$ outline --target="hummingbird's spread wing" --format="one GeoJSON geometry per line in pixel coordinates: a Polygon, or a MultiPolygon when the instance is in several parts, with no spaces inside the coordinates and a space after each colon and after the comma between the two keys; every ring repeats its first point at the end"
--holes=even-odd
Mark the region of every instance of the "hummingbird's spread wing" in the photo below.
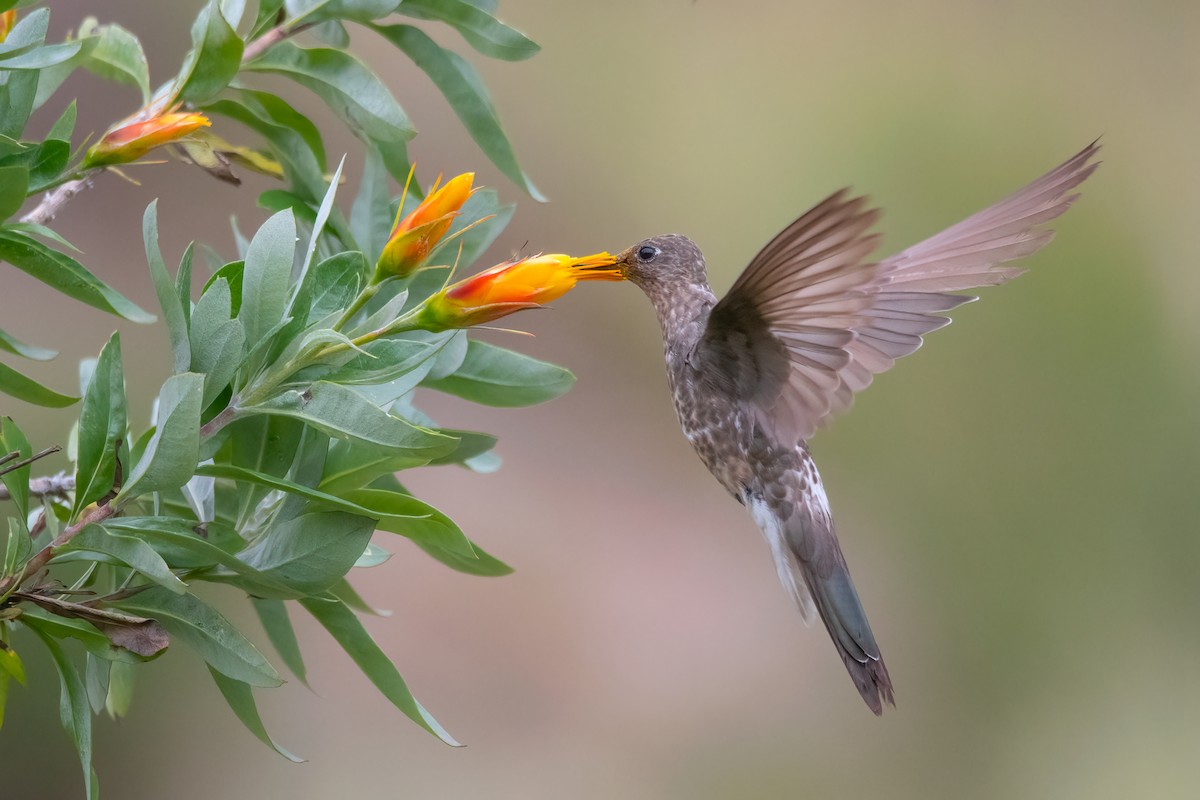
{"type": "Polygon", "coordinates": [[[853,396],[900,358],[920,348],[922,336],[951,322],[940,314],[976,298],[951,293],[1004,282],[1024,272],[1022,268],[1002,265],[1033,253],[1050,241],[1054,232],[1038,227],[1062,214],[1079,195],[1070,193],[1099,166],[1089,162],[1099,148],[1096,143],[1001,202],[892,257],[876,263],[866,261],[879,237],[868,232],[879,212],[865,209],[865,198],[846,199],[845,189],[830,197],[784,229],[755,258],[713,310],[704,337],[703,350],[714,361],[711,366],[730,381],[737,396],[756,405],[764,422],[781,437],[804,440],[851,404],[853,396]]]}

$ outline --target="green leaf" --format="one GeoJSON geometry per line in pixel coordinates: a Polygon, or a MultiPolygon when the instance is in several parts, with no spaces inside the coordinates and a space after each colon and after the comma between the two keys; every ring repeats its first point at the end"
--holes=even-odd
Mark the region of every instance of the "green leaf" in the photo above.
{"type": "Polygon", "coordinates": [[[503,407],[515,407],[532,405],[553,399],[565,393],[574,383],[574,376],[563,368],[496,346],[473,340],[469,344],[466,358],[455,374],[436,380],[426,381],[424,385],[482,404],[503,407]]]}
{"type": "Polygon", "coordinates": [[[113,662],[99,658],[90,653],[86,653],[85,672],[85,682],[89,703],[93,714],[99,714],[105,707],[109,689],[109,677],[113,662]]]}
{"type": "Polygon", "coordinates": [[[396,396],[402,395],[419,384],[432,365],[432,361],[454,336],[451,332],[432,333],[414,332],[399,337],[380,339],[367,344],[347,362],[329,372],[323,379],[335,383],[353,385],[366,385],[388,383],[402,377],[408,378],[398,390],[396,396]],[[424,371],[417,371],[423,364],[427,367],[424,371]]]}
{"type": "MultiPolygon", "coordinates": [[[[212,464],[199,467],[196,474],[255,484],[302,497],[314,503],[353,515],[370,518],[374,524],[372,528],[434,543],[449,550],[453,550],[469,558],[472,552],[471,545],[456,525],[437,509],[407,494],[374,490],[351,492],[341,496],[308,487],[289,480],[259,473],[232,465],[212,464]]],[[[265,572],[262,565],[246,557],[246,562],[265,572]]],[[[365,550],[365,545],[354,556],[355,561],[365,550]]]]}
{"type": "Polygon", "coordinates": [[[255,22],[246,41],[251,41],[257,38],[266,30],[283,21],[284,15],[284,0],[259,0],[255,22]]]}
{"type": "Polygon", "coordinates": [[[232,550],[244,543],[236,532],[214,523],[207,526],[207,538],[202,538],[185,521],[172,517],[129,517],[108,519],[102,526],[107,530],[139,538],[151,545],[172,567],[197,569],[221,565],[229,573],[202,573],[193,576],[192,580],[214,580],[225,583],[234,583],[257,595],[281,598],[294,598],[299,595],[295,590],[258,572],[233,554],[232,550]],[[229,580],[230,576],[237,576],[238,580],[229,580]]]}
{"type": "Polygon", "coordinates": [[[420,543],[427,543],[469,559],[474,555],[473,546],[455,523],[447,516],[433,507],[405,493],[377,489],[366,488],[345,491],[343,495],[345,500],[369,510],[372,515],[378,517],[377,530],[401,535],[420,543]]]}
{"type": "Polygon", "coordinates": [[[393,12],[401,4],[400,0],[287,0],[286,5],[292,24],[310,24],[326,20],[346,19],[363,22],[381,18],[393,12]]]}
{"type": "Polygon", "coordinates": [[[98,279],[72,258],[10,228],[0,231],[0,258],[68,296],[94,307],[120,316],[133,322],[146,323],[153,322],[155,318],[98,279]]]}
{"type": "Polygon", "coordinates": [[[70,142],[60,140],[48,139],[33,149],[30,161],[30,174],[28,190],[30,194],[42,191],[59,181],[68,164],[70,156],[70,142]]]}
{"type": "Polygon", "coordinates": [[[60,408],[72,405],[80,398],[58,393],[21,374],[4,364],[0,362],[0,391],[16,398],[35,405],[53,408],[60,408]]]}
{"type": "Polygon", "coordinates": [[[411,424],[384,411],[347,387],[318,380],[307,389],[286,391],[261,403],[244,409],[246,413],[284,416],[300,420],[335,438],[351,438],[394,449],[397,455],[407,456],[419,461],[426,462],[453,450],[455,445],[453,438],[411,424]]]}
{"type": "Polygon", "coordinates": [[[310,272],[296,302],[309,308],[304,322],[306,327],[348,307],[358,293],[362,278],[366,271],[366,264],[362,252],[349,251],[336,254],[318,263],[310,272]]]}
{"type": "Polygon", "coordinates": [[[272,216],[253,237],[246,257],[242,293],[242,302],[238,317],[244,324],[246,341],[256,344],[263,342],[269,331],[283,319],[287,306],[297,238],[295,221],[291,210],[286,210],[272,216]]]}
{"type": "Polygon", "coordinates": [[[126,716],[132,701],[134,688],[136,681],[136,671],[133,664],[120,661],[112,661],[109,670],[109,681],[108,692],[105,702],[105,708],[111,718],[118,718],[126,716]]]}
{"type": "Polygon", "coordinates": [[[454,436],[459,440],[459,444],[454,451],[430,462],[431,466],[450,464],[462,464],[489,452],[495,445],[497,441],[496,437],[492,435],[478,432],[461,430],[440,429],[444,432],[454,436]]]}
{"type": "Polygon", "coordinates": [[[409,56],[432,80],[445,97],[472,137],[483,151],[505,176],[524,189],[534,199],[543,203],[546,199],[519,166],[511,145],[503,131],[496,111],[479,75],[472,65],[457,54],[441,47],[422,31],[414,27],[405,25],[371,26],[409,56]]]}
{"type": "MultiPolygon", "coordinates": [[[[0,480],[7,489],[20,517],[20,536],[28,537],[24,532],[25,521],[28,517],[29,505],[29,483],[32,465],[27,465],[18,469],[7,469],[12,463],[0,465],[5,471],[0,476],[0,480]]],[[[0,457],[14,452],[18,454],[17,460],[28,458],[32,455],[32,450],[26,437],[10,416],[0,417],[0,457]]],[[[12,544],[10,540],[9,551],[12,551],[12,544]]]]}
{"type": "Polygon", "coordinates": [[[191,358],[191,349],[188,336],[187,324],[175,286],[168,272],[159,247],[157,217],[157,200],[153,200],[147,207],[143,219],[143,237],[145,250],[154,288],[168,328],[173,356],[175,374],[182,373],[188,370],[191,358]]]}
{"type": "Polygon", "coordinates": [[[338,599],[305,598],[299,602],[316,618],[342,647],[386,698],[412,720],[451,746],[460,745],[410,693],[402,677],[387,656],[370,636],[354,612],[338,599]]]}
{"type": "Polygon", "coordinates": [[[24,343],[0,329],[0,349],[33,360],[43,361],[52,359],[56,356],[57,352],[24,343]]]}
{"type": "Polygon", "coordinates": [[[369,544],[356,562],[354,568],[370,568],[384,564],[392,557],[392,553],[374,544],[369,544]]]}
{"type": "Polygon", "coordinates": [[[54,637],[39,629],[35,629],[49,651],[59,673],[61,682],[60,721],[71,739],[79,755],[84,775],[85,791],[88,798],[96,796],[98,792],[95,773],[92,767],[92,742],[91,713],[86,687],[77,669],[64,652],[54,637]]]}
{"type": "Polygon", "coordinates": [[[0,574],[6,577],[15,575],[19,569],[26,564],[32,552],[32,541],[29,533],[25,528],[25,520],[27,516],[23,514],[21,519],[11,515],[7,519],[8,532],[4,554],[3,568],[0,574]]]}
{"type": "Polygon", "coordinates": [[[70,143],[69,142],[75,127],[77,116],[77,108],[76,101],[72,100],[51,128],[47,135],[47,140],[58,140],[70,143]]]}
{"type": "Polygon", "coordinates": [[[0,672],[11,677],[16,679],[22,685],[26,685],[26,676],[23,664],[19,654],[0,638],[0,672]]]}
{"type": "Polygon", "coordinates": [[[467,558],[460,554],[427,540],[414,540],[417,545],[430,556],[447,566],[462,573],[485,577],[498,577],[513,573],[513,568],[484,551],[477,543],[473,542],[474,558],[467,558]]]}
{"type": "Polygon", "coordinates": [[[400,13],[419,19],[442,21],[456,28],[468,43],[481,53],[490,57],[512,61],[527,59],[539,51],[540,47],[521,33],[495,18],[488,9],[481,8],[480,4],[467,2],[463,0],[406,0],[399,9],[400,13]]]}
{"type": "Polygon", "coordinates": [[[24,203],[28,192],[29,174],[29,168],[22,166],[0,166],[0,222],[17,214],[24,203]]]}
{"type": "Polygon", "coordinates": [[[160,555],[144,541],[135,537],[119,535],[115,530],[106,529],[99,525],[90,525],[66,544],[55,550],[57,562],[57,554],[68,554],[86,552],[104,554],[144,575],[154,582],[176,594],[185,594],[188,588],[172,571],[160,555]]]}
{"type": "Polygon", "coordinates": [[[223,265],[207,281],[202,291],[202,298],[217,281],[225,280],[228,285],[230,296],[230,316],[236,316],[240,311],[242,291],[242,286],[244,278],[244,261],[235,261],[223,265]]]}
{"type": "Polygon", "coordinates": [[[301,683],[308,685],[306,669],[293,626],[290,620],[286,605],[282,600],[267,598],[251,597],[252,604],[271,642],[282,661],[301,683]]]}
{"type": "MultiPolygon", "coordinates": [[[[0,136],[18,140],[21,136],[37,98],[39,82],[44,74],[36,69],[6,73],[6,79],[0,85],[0,136]]],[[[27,50],[42,44],[46,36],[50,13],[48,8],[40,8],[19,19],[5,40],[4,47],[10,52],[27,50]]]]}
{"type": "Polygon", "coordinates": [[[230,707],[238,718],[253,735],[283,757],[295,763],[301,763],[305,760],[298,757],[274,741],[266,729],[254,700],[251,686],[247,683],[229,678],[210,666],[209,672],[230,707]]]}
{"type": "Polygon", "coordinates": [[[232,313],[232,295],[228,280],[220,278],[206,289],[193,310],[191,325],[191,371],[205,374],[201,405],[205,409],[228,386],[243,362],[245,347],[245,335],[242,320],[230,318],[232,313]]]}
{"type": "Polygon", "coordinates": [[[190,318],[192,306],[191,300],[192,268],[194,252],[194,242],[190,242],[181,257],[175,280],[175,292],[179,299],[186,326],[190,329],[190,318]]]}
{"type": "MultiPolygon", "coordinates": [[[[231,462],[234,466],[271,476],[283,476],[288,474],[308,428],[299,421],[283,417],[270,417],[258,416],[238,420],[231,424],[232,450],[231,462]]],[[[269,490],[262,487],[250,485],[240,487],[237,520],[245,522],[269,490]]]]}
{"type": "Polygon", "coordinates": [[[72,638],[78,640],[88,652],[100,658],[117,662],[142,663],[150,659],[138,655],[127,649],[114,645],[107,636],[91,624],[81,619],[63,617],[39,608],[26,606],[22,608],[21,622],[37,632],[57,639],[72,638]]]}
{"type": "Polygon", "coordinates": [[[94,40],[81,64],[85,69],[102,78],[131,84],[141,91],[143,106],[151,100],[147,59],[140,42],[134,34],[117,24],[110,23],[80,30],[81,37],[85,35],[93,36],[94,40]]]}
{"type": "Polygon", "coordinates": [[[2,731],[11,677],[6,673],[0,672],[0,731],[2,731]]]}
{"type": "Polygon", "coordinates": [[[350,218],[350,228],[358,246],[373,260],[378,258],[390,235],[394,218],[390,207],[391,203],[387,173],[380,155],[372,148],[368,148],[365,155],[363,174],[358,192],[353,203],[350,218]]]}
{"type": "Polygon", "coordinates": [[[117,445],[124,442],[127,432],[127,416],[125,390],[119,334],[115,332],[101,352],[95,364],[83,398],[78,427],[76,477],[76,493],[71,516],[75,520],[83,508],[102,497],[112,489],[117,465],[117,445]]]}
{"type": "Polygon", "coordinates": [[[374,144],[379,149],[390,172],[399,179],[407,174],[407,155],[403,145],[416,134],[402,109],[382,82],[360,61],[344,52],[327,48],[301,48],[290,42],[283,42],[247,64],[246,70],[277,73],[288,77],[317,94],[356,134],[374,144]]]}
{"type": "Polygon", "coordinates": [[[289,302],[289,311],[294,312],[296,299],[307,280],[309,271],[320,240],[321,235],[333,209],[333,203],[345,162],[345,157],[343,157],[330,180],[328,188],[321,202],[312,225],[308,244],[300,271],[293,281],[295,288],[289,302]]]}
{"type": "Polygon", "coordinates": [[[311,512],[269,527],[265,535],[240,554],[243,561],[263,574],[304,594],[317,594],[327,589],[350,570],[366,548],[375,527],[373,519],[339,512],[311,512]]]}
{"type": "Polygon", "coordinates": [[[0,49],[0,70],[42,70],[68,61],[80,51],[81,45],[80,41],[71,41],[58,44],[37,46],[29,49],[18,48],[8,49],[0,49]]]}
{"type": "MultiPolygon", "coordinates": [[[[212,110],[227,114],[259,132],[275,146],[286,132],[291,135],[319,166],[315,174],[319,185],[324,183],[322,174],[326,168],[326,156],[322,135],[314,123],[285,101],[271,93],[255,91],[239,87],[235,101],[228,105],[221,101],[208,107],[212,110]]],[[[320,193],[312,193],[311,199],[319,198],[320,193]]]]}
{"type": "Polygon", "coordinates": [[[180,101],[198,104],[213,98],[229,85],[240,70],[244,44],[225,18],[216,0],[210,0],[197,17],[192,27],[192,46],[177,79],[179,87],[178,97],[180,101]]]}
{"type": "Polygon", "coordinates": [[[114,502],[119,508],[126,500],[146,494],[179,488],[192,477],[198,460],[201,399],[204,377],[193,372],[170,377],[164,384],[159,395],[158,421],[155,431],[144,452],[114,502]]]}
{"type": "Polygon", "coordinates": [[[137,594],[120,602],[119,608],[157,620],[171,635],[195,650],[212,668],[229,677],[255,686],[266,687],[278,686],[283,682],[276,671],[257,649],[218,612],[191,594],[177,595],[160,588],[154,588],[137,594]]]}

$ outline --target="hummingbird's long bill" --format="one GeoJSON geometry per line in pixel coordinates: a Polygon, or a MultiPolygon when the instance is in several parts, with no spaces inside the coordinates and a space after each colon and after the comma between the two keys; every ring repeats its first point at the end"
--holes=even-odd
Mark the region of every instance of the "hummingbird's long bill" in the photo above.
{"type": "Polygon", "coordinates": [[[916,351],[926,334],[951,322],[943,313],[976,298],[956,293],[1005,282],[1025,271],[1010,263],[1040,250],[1054,235],[1043,226],[1063,213],[1079,195],[1071,193],[1099,166],[1091,161],[1099,148],[1096,143],[1001,202],[888,259],[870,260],[880,237],[869,230],[880,214],[844,190],[831,196],[783,230],[753,260],[719,303],[708,284],[704,255],[691,240],[678,234],[649,238],[617,255],[611,269],[640,287],[652,302],[664,336],[668,380],[682,430],[712,474],[750,513],[767,540],[780,579],[808,622],[819,614],[861,696],[877,715],[894,698],[891,680],[839,546],[827,497],[805,440],[851,404],[854,395],[903,356],[916,351]]]}

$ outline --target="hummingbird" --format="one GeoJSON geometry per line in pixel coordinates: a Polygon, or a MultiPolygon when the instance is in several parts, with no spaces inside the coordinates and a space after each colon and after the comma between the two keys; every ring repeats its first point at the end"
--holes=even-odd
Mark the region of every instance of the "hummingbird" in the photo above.
{"type": "Polygon", "coordinates": [[[877,716],[885,703],[895,706],[892,682],[840,548],[827,495],[807,443],[816,430],[850,407],[854,396],[900,358],[920,348],[924,335],[951,323],[944,313],[978,298],[959,292],[1006,282],[1026,271],[1011,263],[1044,247],[1054,235],[1044,224],[1060,216],[1079,196],[1072,192],[1097,168],[1097,142],[1000,202],[889,258],[870,259],[881,237],[870,231],[880,213],[843,188],[788,225],[755,256],[723,299],[718,300],[709,285],[704,255],[692,240],[678,233],[651,237],[616,255],[615,271],[644,291],[652,304],[662,331],[668,382],[681,428],[703,463],[730,494],[746,508],[766,539],[780,580],[808,624],[819,615],[861,697],[877,716]]]}

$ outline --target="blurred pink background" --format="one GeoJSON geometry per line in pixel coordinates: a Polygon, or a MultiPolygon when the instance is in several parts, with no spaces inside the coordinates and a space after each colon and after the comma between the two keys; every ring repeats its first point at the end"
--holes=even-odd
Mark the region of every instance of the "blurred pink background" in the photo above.
{"type": "MultiPolygon", "coordinates": [[[[519,249],[577,252],[623,248],[652,233],[686,232],[704,248],[718,294],[771,234],[829,193],[849,183],[885,208],[886,251],[893,252],[1006,195],[1103,134],[1105,163],[1024,278],[957,312],[955,324],[877,384],[815,445],[849,562],[896,684],[897,709],[876,720],[860,702],[823,630],[803,628],[752,522],[707,474],[677,429],[662,375],[659,334],[648,304],[631,285],[587,285],[544,312],[513,319],[537,338],[487,337],[572,368],[580,381],[565,398],[530,410],[485,409],[429,393],[422,403],[443,424],[498,433],[505,468],[490,476],[442,467],[406,473],[405,482],[518,572],[496,580],[455,574],[394,537],[377,537],[397,557],[353,577],[364,597],[396,614],[367,623],[422,701],[467,748],[452,750],[407,722],[300,609],[294,611],[316,695],[297,683],[258,696],[269,729],[309,764],[288,765],[241,729],[192,653],[171,652],[147,669],[129,719],[98,722],[96,764],[106,798],[294,797],[681,798],[889,797],[1062,798],[1193,797],[1200,780],[1197,493],[1200,242],[1197,238],[1200,7],[1193,3],[755,3],[503,0],[499,15],[544,46],[537,58],[513,65],[477,57],[453,32],[425,26],[481,68],[523,165],[552,203],[532,203],[489,166],[425,76],[368,32],[354,33],[354,48],[383,75],[421,132],[411,147],[423,179],[470,169],[520,207],[491,260],[519,249]]],[[[250,231],[266,217],[254,204],[265,178],[234,189],[179,164],[136,169],[137,187],[110,176],[66,208],[57,224],[99,274],[147,308],[156,307],[138,237],[143,208],[155,196],[169,262],[193,238],[230,255],[229,216],[250,231]]],[[[134,418],[143,425],[150,397],[169,369],[165,333],[63,303],[22,273],[0,266],[3,328],[63,355],[33,374],[55,389],[74,388],[77,359],[94,354],[115,326],[122,331],[134,418]]],[[[54,713],[57,684],[48,660],[30,650],[31,689],[13,691],[0,745],[3,796],[71,798],[82,792],[76,759],[54,713]]],[[[177,67],[198,2],[52,2],[59,34],[88,14],[123,24],[143,38],[157,83],[177,67]]],[[[138,102],[133,90],[76,75],[60,97],[80,96],[78,132],[99,131],[138,102]]],[[[359,145],[302,89],[285,90],[322,125],[332,161],[348,151],[347,208],[362,164],[359,145]]],[[[72,411],[46,412],[0,397],[37,445],[59,441],[72,411]]],[[[221,608],[241,608],[234,593],[213,593],[221,608]]],[[[263,643],[255,619],[241,617],[244,630],[263,643]]]]}

